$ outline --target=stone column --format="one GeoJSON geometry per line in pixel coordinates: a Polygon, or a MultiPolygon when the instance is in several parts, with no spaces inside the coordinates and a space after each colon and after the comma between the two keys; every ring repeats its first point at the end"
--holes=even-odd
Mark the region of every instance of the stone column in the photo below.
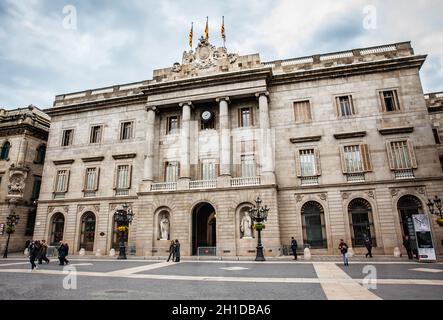
{"type": "Polygon", "coordinates": [[[190,180],[191,176],[190,175],[190,129],[191,113],[191,109],[192,103],[190,102],[180,103],[180,107],[182,107],[182,116],[180,138],[180,179],[190,180]]]}
{"type": "Polygon", "coordinates": [[[218,98],[216,102],[219,102],[220,140],[220,176],[224,176],[229,177],[231,176],[231,132],[229,122],[229,111],[228,106],[229,100],[228,96],[223,98],[218,98]]]}
{"type": "Polygon", "coordinates": [[[21,140],[18,157],[17,162],[18,165],[21,166],[25,164],[26,155],[28,144],[28,142],[25,138],[21,140]]]}
{"type": "Polygon", "coordinates": [[[259,103],[260,134],[261,142],[260,155],[262,183],[267,184],[271,184],[275,183],[275,163],[273,147],[274,144],[272,132],[270,124],[269,112],[268,97],[268,92],[256,93],[259,103]]]}
{"type": "Polygon", "coordinates": [[[156,107],[148,107],[147,110],[148,113],[147,118],[147,130],[146,134],[147,148],[147,152],[146,157],[144,161],[144,180],[153,182],[154,178],[154,155],[155,127],[156,107]]]}

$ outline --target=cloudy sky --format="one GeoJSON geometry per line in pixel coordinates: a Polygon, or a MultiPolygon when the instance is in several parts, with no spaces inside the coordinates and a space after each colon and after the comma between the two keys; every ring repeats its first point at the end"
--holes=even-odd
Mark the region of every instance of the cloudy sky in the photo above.
{"type": "Polygon", "coordinates": [[[228,50],[242,54],[260,53],[262,61],[267,61],[411,40],[416,53],[430,55],[421,72],[425,92],[443,91],[443,0],[437,0],[379,0],[227,0],[221,1],[195,0],[151,0],[78,0],[0,0],[0,107],[9,109],[33,104],[41,108],[51,107],[55,94],[66,93],[150,79],[153,69],[171,66],[175,61],[181,61],[182,52],[187,49],[190,24],[194,21],[194,42],[203,33],[206,16],[210,18],[210,41],[215,45],[221,45],[220,32],[221,16],[225,16],[225,23],[228,50]],[[376,28],[364,28],[367,23],[376,28]]]}

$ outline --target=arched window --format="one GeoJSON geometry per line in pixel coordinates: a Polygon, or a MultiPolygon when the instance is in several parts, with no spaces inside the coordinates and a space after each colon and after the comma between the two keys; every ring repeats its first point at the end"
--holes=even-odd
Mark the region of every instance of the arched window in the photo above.
{"type": "Polygon", "coordinates": [[[369,202],[362,198],[358,198],[351,201],[348,206],[349,220],[351,229],[352,243],[354,247],[365,247],[365,238],[367,237],[372,240],[372,244],[375,248],[376,244],[375,233],[374,229],[372,213],[372,208],[369,202]]]}
{"type": "Polygon", "coordinates": [[[62,213],[56,213],[52,218],[51,229],[51,233],[50,244],[53,245],[58,245],[60,241],[62,241],[63,240],[65,219],[62,213]]]}
{"type": "Polygon", "coordinates": [[[45,159],[46,147],[45,145],[40,145],[37,149],[36,157],[34,162],[36,163],[34,164],[43,164],[45,159]]]}
{"type": "Polygon", "coordinates": [[[326,231],[325,232],[324,212],[323,208],[319,202],[311,201],[304,204],[301,210],[304,244],[309,244],[311,248],[327,248],[326,231]]]}
{"type": "Polygon", "coordinates": [[[7,140],[3,145],[1,149],[0,156],[0,160],[7,160],[9,156],[10,147],[12,146],[10,144],[7,140]]]}
{"type": "Polygon", "coordinates": [[[422,214],[423,210],[421,201],[416,197],[411,195],[407,195],[400,198],[398,202],[398,209],[402,226],[403,234],[405,236],[410,236],[415,241],[415,234],[413,221],[411,216],[418,214],[422,214]]]}
{"type": "Polygon", "coordinates": [[[82,248],[86,250],[87,251],[93,251],[94,245],[95,236],[96,220],[95,214],[91,212],[86,212],[83,216],[81,220],[81,229],[80,244],[80,248],[82,248]]]}

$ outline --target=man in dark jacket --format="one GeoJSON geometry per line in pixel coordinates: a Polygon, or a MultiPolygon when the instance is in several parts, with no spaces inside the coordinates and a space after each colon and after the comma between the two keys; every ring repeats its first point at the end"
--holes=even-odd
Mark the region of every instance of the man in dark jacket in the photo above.
{"type": "Polygon", "coordinates": [[[60,245],[58,249],[59,253],[59,259],[60,263],[59,265],[69,264],[69,262],[66,258],[69,252],[69,248],[68,244],[63,242],[64,241],[60,241],[60,245]]]}
{"type": "Polygon", "coordinates": [[[407,252],[409,260],[412,260],[413,258],[412,247],[410,238],[407,234],[404,238],[403,245],[405,248],[407,252]]]}
{"type": "Polygon", "coordinates": [[[46,240],[42,240],[41,243],[41,249],[39,259],[39,264],[42,264],[43,259],[47,264],[49,264],[50,260],[47,257],[47,251],[48,247],[46,243],[46,240]]]}
{"type": "Polygon", "coordinates": [[[293,236],[291,239],[291,249],[293,253],[294,257],[294,260],[297,260],[297,246],[298,246],[297,242],[293,236]]]}
{"type": "Polygon", "coordinates": [[[39,247],[36,243],[37,242],[32,241],[29,246],[29,257],[31,265],[31,270],[33,270],[36,268],[38,268],[36,264],[35,265],[35,261],[38,255],[39,247]]]}
{"type": "Polygon", "coordinates": [[[369,255],[370,258],[373,258],[372,253],[372,243],[371,239],[367,236],[365,234],[365,238],[364,243],[367,250],[367,252],[365,256],[366,256],[367,259],[369,255]]]}
{"type": "Polygon", "coordinates": [[[178,239],[176,239],[175,242],[175,256],[176,258],[175,262],[180,262],[180,244],[178,239]]]}
{"type": "Polygon", "coordinates": [[[343,239],[340,239],[339,247],[338,248],[341,253],[343,258],[344,266],[349,266],[348,253],[348,248],[349,248],[347,244],[345,243],[343,239]]]}

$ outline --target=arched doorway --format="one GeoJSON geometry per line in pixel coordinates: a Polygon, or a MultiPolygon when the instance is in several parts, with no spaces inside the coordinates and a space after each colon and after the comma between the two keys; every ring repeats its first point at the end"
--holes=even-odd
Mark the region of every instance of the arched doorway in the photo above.
{"type": "Polygon", "coordinates": [[[216,213],[214,207],[208,203],[201,203],[195,207],[192,213],[192,254],[197,256],[198,252],[198,248],[207,247],[216,247],[216,213]]]}
{"type": "Polygon", "coordinates": [[[58,245],[60,241],[62,241],[63,240],[65,219],[63,214],[61,213],[56,213],[52,218],[51,227],[50,240],[50,244],[53,245],[58,245]]]}
{"type": "Polygon", "coordinates": [[[353,247],[364,247],[366,237],[372,240],[372,245],[376,248],[376,243],[374,227],[372,213],[372,208],[370,204],[366,199],[358,198],[351,201],[348,206],[348,210],[350,226],[351,230],[352,242],[353,247]]]}
{"type": "Polygon", "coordinates": [[[320,203],[313,201],[309,201],[303,205],[301,210],[304,244],[308,244],[312,248],[327,248],[327,241],[325,237],[326,235],[324,217],[324,211],[322,206],[320,203]]]}
{"type": "Polygon", "coordinates": [[[415,244],[415,234],[414,223],[412,217],[414,215],[423,213],[422,202],[416,197],[411,195],[407,195],[400,198],[397,205],[400,217],[400,224],[401,222],[403,236],[409,236],[412,240],[411,242],[415,244]]]}
{"type": "Polygon", "coordinates": [[[93,251],[94,247],[95,234],[96,222],[96,218],[94,213],[90,212],[86,212],[82,217],[81,222],[80,246],[80,247],[86,250],[87,251],[93,251]]]}

